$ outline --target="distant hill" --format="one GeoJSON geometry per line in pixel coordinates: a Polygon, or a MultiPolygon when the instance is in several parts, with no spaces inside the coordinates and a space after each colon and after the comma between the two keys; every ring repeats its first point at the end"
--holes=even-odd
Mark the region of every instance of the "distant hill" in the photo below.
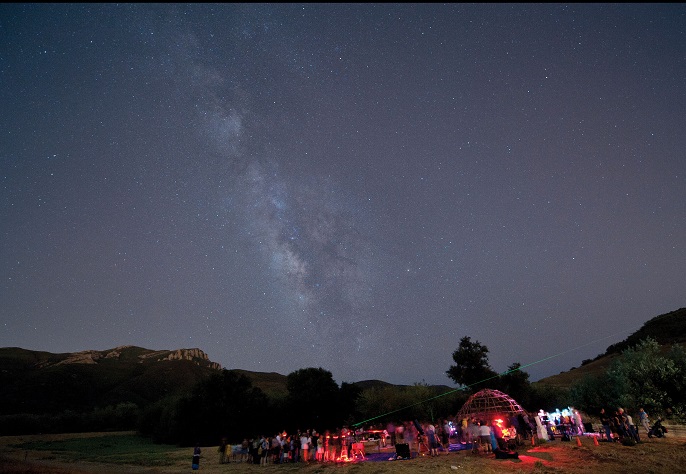
{"type": "Polygon", "coordinates": [[[57,354],[33,351],[19,348],[0,348],[0,414],[31,413],[53,413],[68,410],[83,412],[94,408],[128,402],[143,406],[173,394],[182,393],[188,390],[200,380],[221,369],[220,365],[209,360],[206,354],[199,349],[184,349],[155,351],[133,346],[123,346],[108,350],[57,354]]]}
{"type": "Polygon", "coordinates": [[[641,341],[649,337],[655,340],[667,349],[674,344],[686,344],[686,307],[674,311],[654,317],[648,321],[638,330],[630,335],[623,341],[610,345],[604,353],[591,360],[584,361],[581,367],[575,368],[565,372],[539,380],[534,384],[550,386],[557,388],[568,388],[575,382],[588,375],[594,376],[605,372],[612,363],[624,350],[637,344],[641,341]]]}
{"type": "MultiPolygon", "coordinates": [[[[399,388],[412,387],[407,385],[396,385],[386,382],[379,380],[363,380],[365,381],[354,382],[354,385],[361,389],[363,392],[367,390],[392,388],[391,387],[399,388]]],[[[450,387],[445,385],[431,385],[430,388],[437,393],[443,393],[454,390],[454,387],[450,387]]]]}
{"type": "MultiPolygon", "coordinates": [[[[271,373],[253,372],[240,369],[233,369],[229,371],[239,374],[244,375],[251,381],[254,386],[259,388],[268,395],[277,398],[287,395],[287,376],[272,372],[271,373]]],[[[397,385],[379,380],[362,380],[364,381],[350,382],[364,392],[368,390],[392,388],[404,388],[408,385],[397,385]]],[[[431,387],[438,395],[455,389],[445,385],[432,385],[431,387]]]]}
{"type": "MultiPolygon", "coordinates": [[[[27,414],[50,414],[68,410],[79,413],[122,403],[134,403],[142,408],[166,397],[188,393],[199,381],[222,369],[218,363],[211,361],[201,349],[152,350],[134,346],[124,346],[103,351],[90,350],[73,353],[53,353],[14,348],[0,348],[0,415],[27,414]]],[[[231,369],[230,372],[246,376],[254,386],[273,398],[281,398],[287,394],[287,376],[274,372],[253,372],[241,369],[231,369]]],[[[378,380],[367,380],[353,383],[363,390],[391,387],[402,387],[378,380]]],[[[435,386],[436,390],[444,392],[451,388],[444,386],[435,386]]]]}
{"type": "Polygon", "coordinates": [[[253,386],[258,388],[268,395],[277,398],[284,396],[287,392],[287,376],[274,372],[264,373],[266,372],[253,372],[241,369],[233,369],[228,370],[238,375],[244,375],[250,380],[253,386]]]}
{"type": "Polygon", "coordinates": [[[392,387],[395,385],[379,380],[366,380],[364,381],[357,382],[354,384],[363,390],[376,389],[392,387]]]}

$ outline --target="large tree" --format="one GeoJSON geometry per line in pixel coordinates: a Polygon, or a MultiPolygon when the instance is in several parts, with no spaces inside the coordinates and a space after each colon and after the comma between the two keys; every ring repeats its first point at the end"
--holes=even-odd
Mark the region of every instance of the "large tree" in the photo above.
{"type": "Polygon", "coordinates": [[[472,342],[470,337],[465,336],[460,341],[459,347],[453,352],[452,357],[455,364],[450,366],[446,373],[449,377],[459,385],[467,386],[468,387],[494,378],[498,375],[490,366],[488,360],[488,348],[477,341],[472,342]]]}
{"type": "Polygon", "coordinates": [[[501,375],[495,385],[497,389],[506,393],[521,404],[528,405],[530,401],[531,387],[529,380],[529,374],[521,369],[521,364],[517,362],[510,365],[507,371],[501,375]]]}
{"type": "Polygon", "coordinates": [[[305,368],[294,371],[287,376],[288,403],[293,417],[292,421],[301,425],[297,427],[302,429],[309,428],[324,429],[336,423],[336,413],[339,397],[339,387],[332,377],[332,373],[322,368],[305,368]]]}
{"type": "Polygon", "coordinates": [[[686,352],[681,345],[674,345],[670,350],[666,350],[650,337],[623,351],[620,357],[616,358],[605,373],[597,376],[590,376],[573,385],[570,392],[574,404],[589,412],[596,412],[603,408],[622,407],[631,411],[643,407],[654,416],[660,413],[665,413],[668,409],[676,416],[682,418],[686,416],[686,352]]]}
{"type": "Polygon", "coordinates": [[[253,435],[253,430],[257,427],[261,429],[270,429],[268,416],[269,406],[267,397],[259,388],[253,387],[251,381],[244,375],[239,375],[227,370],[222,370],[197,384],[190,395],[179,400],[176,409],[176,438],[179,443],[188,445],[198,441],[207,444],[217,443],[224,435],[233,440],[253,435]]]}

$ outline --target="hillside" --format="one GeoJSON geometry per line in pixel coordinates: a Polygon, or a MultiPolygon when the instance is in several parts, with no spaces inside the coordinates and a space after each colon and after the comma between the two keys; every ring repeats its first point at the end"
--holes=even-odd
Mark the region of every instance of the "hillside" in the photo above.
{"type": "Polygon", "coordinates": [[[233,369],[228,370],[238,375],[244,375],[250,380],[253,386],[258,388],[268,395],[277,398],[284,396],[287,392],[287,376],[274,372],[264,373],[266,372],[253,372],[241,369],[233,369]]]}
{"type": "Polygon", "coordinates": [[[681,344],[686,342],[686,308],[680,308],[680,309],[655,317],[648,321],[638,330],[619,343],[609,346],[605,353],[607,355],[620,353],[625,349],[636,344],[649,336],[662,345],[681,344]]]}
{"type": "Polygon", "coordinates": [[[222,368],[217,363],[210,361],[205,353],[198,349],[182,349],[171,351],[155,351],[132,346],[123,346],[104,351],[86,351],[60,354],[32,351],[19,348],[0,348],[0,384],[3,388],[0,392],[0,414],[31,413],[52,413],[67,410],[82,412],[94,408],[128,402],[143,406],[169,395],[186,391],[198,381],[222,368]]]}
{"type": "Polygon", "coordinates": [[[686,307],[674,311],[654,317],[645,323],[641,328],[630,335],[624,340],[609,346],[605,352],[592,360],[584,361],[581,367],[575,368],[565,372],[539,380],[535,384],[548,386],[556,388],[568,388],[575,382],[586,376],[594,376],[604,373],[614,360],[626,349],[649,337],[655,340],[667,350],[673,344],[686,344],[686,307]]]}

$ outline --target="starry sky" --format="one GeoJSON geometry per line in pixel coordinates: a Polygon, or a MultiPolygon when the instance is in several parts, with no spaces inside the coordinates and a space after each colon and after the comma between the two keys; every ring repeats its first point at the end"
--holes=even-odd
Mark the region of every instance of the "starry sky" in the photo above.
{"type": "Polygon", "coordinates": [[[447,4],[1,4],[0,23],[0,345],[60,353],[132,345],[153,349],[199,348],[224,367],[285,374],[306,367],[325,367],[339,383],[376,379],[398,384],[454,384],[445,374],[463,335],[487,345],[493,370],[541,361],[527,368],[532,381],[561,372],[599,354],[655,316],[686,306],[686,8],[685,4],[447,4]]]}

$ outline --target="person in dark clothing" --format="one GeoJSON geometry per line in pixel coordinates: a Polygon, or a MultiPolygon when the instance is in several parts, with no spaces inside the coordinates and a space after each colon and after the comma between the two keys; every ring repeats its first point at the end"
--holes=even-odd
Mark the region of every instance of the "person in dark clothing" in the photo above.
{"type": "Polygon", "coordinates": [[[611,421],[610,417],[606,412],[604,408],[602,408],[599,416],[601,424],[607,438],[607,441],[612,441],[611,426],[611,421]]]}
{"type": "Polygon", "coordinates": [[[396,442],[396,427],[394,423],[393,422],[389,422],[386,428],[387,431],[390,437],[391,446],[395,446],[396,442]]]}
{"type": "Polygon", "coordinates": [[[219,455],[219,464],[223,464],[228,462],[227,451],[227,439],[222,437],[220,445],[218,449],[219,455]]]}
{"type": "Polygon", "coordinates": [[[200,461],[201,450],[198,443],[196,445],[193,452],[192,461],[192,470],[198,470],[200,461]]]}
{"type": "Polygon", "coordinates": [[[627,429],[626,423],[626,419],[623,415],[623,409],[619,409],[615,411],[613,418],[611,418],[614,429],[617,433],[620,441],[622,441],[629,436],[627,429]]]}

